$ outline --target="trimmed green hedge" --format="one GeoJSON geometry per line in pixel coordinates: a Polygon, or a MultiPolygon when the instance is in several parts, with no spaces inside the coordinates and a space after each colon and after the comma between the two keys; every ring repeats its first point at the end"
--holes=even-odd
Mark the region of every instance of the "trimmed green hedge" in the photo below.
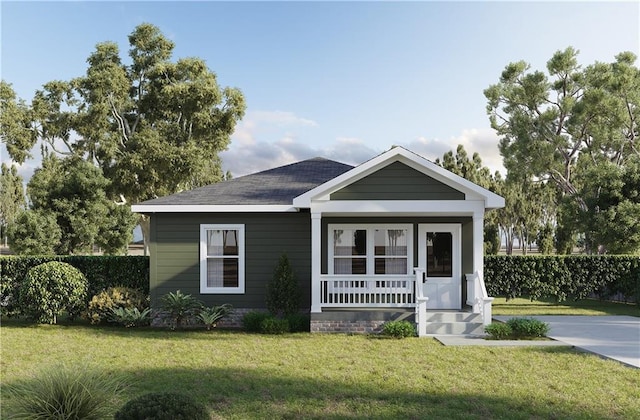
{"type": "Polygon", "coordinates": [[[18,295],[18,289],[30,268],[52,261],[58,261],[68,263],[82,272],[88,280],[89,286],[87,297],[89,299],[108,287],[123,286],[137,289],[148,295],[149,291],[149,258],[145,256],[1,256],[0,261],[0,305],[3,314],[11,314],[14,310],[13,305],[18,295]]]}
{"type": "Polygon", "coordinates": [[[559,301],[569,299],[582,299],[593,296],[604,298],[621,295],[625,301],[640,302],[640,257],[634,256],[546,255],[524,256],[502,256],[484,256],[484,274],[487,292],[491,296],[503,296],[509,299],[524,296],[534,299],[554,297],[559,301]]]}

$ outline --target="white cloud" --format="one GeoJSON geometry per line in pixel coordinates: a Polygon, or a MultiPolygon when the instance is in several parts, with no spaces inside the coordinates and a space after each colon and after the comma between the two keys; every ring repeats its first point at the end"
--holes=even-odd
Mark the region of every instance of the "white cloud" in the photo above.
{"type": "Polygon", "coordinates": [[[249,111],[245,117],[258,123],[266,123],[282,127],[283,126],[306,126],[317,127],[318,125],[316,121],[300,117],[291,112],[285,111],[277,111],[249,111]]]}
{"type": "Polygon", "coordinates": [[[502,163],[502,159],[498,148],[499,138],[492,128],[475,128],[473,129],[463,129],[460,135],[450,137],[447,141],[439,139],[429,139],[425,137],[419,137],[413,141],[403,146],[433,161],[437,158],[441,158],[448,151],[455,151],[458,145],[462,144],[470,157],[476,152],[480,155],[483,165],[487,166],[493,172],[498,171],[506,173],[502,163]]]}

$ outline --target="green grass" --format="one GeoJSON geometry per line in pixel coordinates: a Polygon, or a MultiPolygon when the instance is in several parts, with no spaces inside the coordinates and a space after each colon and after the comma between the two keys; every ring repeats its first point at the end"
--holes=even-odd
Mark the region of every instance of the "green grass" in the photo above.
{"type": "Polygon", "coordinates": [[[585,299],[576,301],[568,300],[557,304],[553,299],[543,300],[536,300],[532,301],[527,298],[519,298],[508,300],[504,298],[495,298],[492,307],[493,315],[501,315],[505,316],[510,315],[518,316],[541,315],[626,315],[640,317],[640,306],[636,304],[630,304],[596,300],[597,299],[585,299]]]}
{"type": "MultiPolygon", "coordinates": [[[[14,383],[46,367],[64,362],[87,366],[123,376],[130,385],[129,394],[114,403],[113,412],[129,398],[148,392],[177,391],[187,393],[207,405],[213,418],[236,419],[266,418],[273,419],[363,419],[373,418],[522,419],[543,418],[590,419],[640,418],[640,400],[636,397],[640,384],[640,371],[567,348],[539,348],[446,347],[429,338],[387,339],[347,335],[295,334],[272,336],[221,331],[174,332],[150,329],[124,329],[83,325],[30,326],[9,320],[0,329],[2,343],[1,374],[3,386],[14,383]]],[[[8,395],[1,393],[0,407],[6,407],[8,395]]]]}

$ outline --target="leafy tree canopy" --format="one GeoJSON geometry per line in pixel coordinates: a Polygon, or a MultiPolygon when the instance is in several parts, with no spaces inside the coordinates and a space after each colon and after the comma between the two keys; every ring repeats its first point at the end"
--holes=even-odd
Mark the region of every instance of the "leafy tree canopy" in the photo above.
{"type": "MultiPolygon", "coordinates": [[[[171,61],[174,44],[162,34],[156,26],[147,23],[137,26],[129,36],[129,64],[124,63],[117,45],[112,42],[99,43],[87,59],[88,68],[85,75],[66,81],[55,80],[47,83],[35,93],[30,106],[17,99],[9,84],[2,82],[0,95],[3,113],[0,134],[13,160],[21,162],[30,157],[30,151],[39,140],[45,150],[60,155],[80,157],[97,166],[108,180],[107,193],[112,200],[134,203],[219,181],[223,177],[217,152],[227,149],[234,127],[245,113],[245,100],[239,89],[219,86],[215,75],[202,59],[193,57],[171,61]]],[[[148,230],[143,222],[143,232],[148,240],[148,230]]]]}

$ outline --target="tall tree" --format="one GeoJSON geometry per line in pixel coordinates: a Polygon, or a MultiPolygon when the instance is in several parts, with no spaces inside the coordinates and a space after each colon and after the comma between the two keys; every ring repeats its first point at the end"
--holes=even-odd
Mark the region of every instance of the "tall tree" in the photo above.
{"type": "Polygon", "coordinates": [[[18,174],[15,165],[8,166],[2,162],[0,176],[0,238],[7,246],[7,236],[6,232],[8,225],[12,223],[20,211],[24,210],[26,204],[22,177],[18,174]]]}
{"type": "MultiPolygon", "coordinates": [[[[443,155],[442,162],[439,158],[434,162],[451,172],[492,191],[497,192],[499,181],[501,177],[497,171],[494,178],[491,173],[488,167],[483,165],[481,157],[476,151],[470,159],[463,145],[458,145],[455,154],[450,150],[443,155]]],[[[497,216],[496,212],[491,212],[485,215],[484,227],[485,253],[490,254],[498,254],[500,247],[499,228],[497,216]]]]}
{"type": "MultiPolygon", "coordinates": [[[[239,89],[219,86],[215,75],[201,58],[188,58],[171,61],[174,44],[152,24],[140,24],[129,36],[131,65],[123,65],[118,46],[112,42],[100,43],[89,57],[86,75],[67,81],[53,81],[44,85],[42,90],[37,91],[29,109],[23,112],[27,117],[28,130],[2,130],[2,136],[13,159],[20,162],[27,156],[38,138],[55,153],[81,156],[99,167],[110,181],[108,193],[113,200],[131,204],[218,181],[223,178],[218,153],[228,147],[233,130],[246,111],[244,98],[239,89]]],[[[144,239],[148,243],[148,220],[140,218],[144,239]]],[[[13,108],[20,109],[20,103],[9,100],[13,108]]]]}
{"type": "Polygon", "coordinates": [[[53,246],[58,254],[71,254],[83,252],[91,252],[94,245],[104,246],[107,253],[123,253],[131,238],[131,232],[135,224],[135,219],[128,209],[123,210],[106,197],[105,191],[109,186],[109,181],[101,174],[101,170],[90,163],[75,156],[59,159],[54,155],[44,157],[42,168],[37,169],[27,186],[27,192],[31,202],[32,211],[53,214],[61,233],[58,243],[53,246]]]}
{"type": "MultiPolygon", "coordinates": [[[[631,160],[640,156],[639,132],[640,108],[640,70],[634,64],[637,57],[627,51],[618,55],[613,63],[598,63],[582,68],[578,63],[576,49],[568,48],[554,54],[547,64],[547,74],[541,71],[531,71],[530,66],[522,61],[509,64],[503,72],[498,83],[491,86],[484,92],[488,100],[487,109],[492,126],[501,137],[499,147],[510,175],[547,181],[557,186],[560,192],[574,202],[577,209],[576,218],[592,217],[595,211],[587,202],[589,191],[578,180],[577,173],[589,164],[601,169],[608,165],[623,167],[631,160]]],[[[563,219],[572,213],[565,210],[563,219]]],[[[570,229],[561,226],[566,232],[570,229]]]]}

